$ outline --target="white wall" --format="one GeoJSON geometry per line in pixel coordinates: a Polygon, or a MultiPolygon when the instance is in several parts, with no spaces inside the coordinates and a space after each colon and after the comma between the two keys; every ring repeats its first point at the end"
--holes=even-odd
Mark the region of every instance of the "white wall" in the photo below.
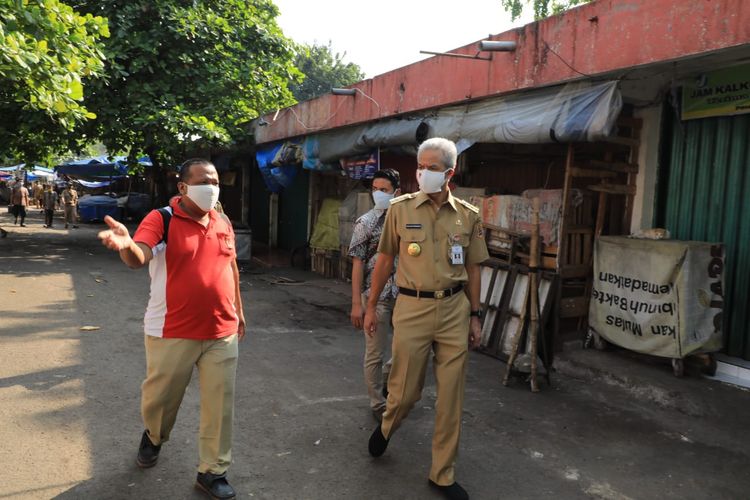
{"type": "Polygon", "coordinates": [[[634,116],[643,120],[643,124],[641,132],[638,162],[640,168],[636,180],[637,192],[635,196],[631,222],[631,233],[636,232],[641,229],[647,229],[652,227],[655,209],[656,191],[659,157],[659,144],[661,133],[662,107],[660,103],[652,106],[636,110],[634,116]]]}

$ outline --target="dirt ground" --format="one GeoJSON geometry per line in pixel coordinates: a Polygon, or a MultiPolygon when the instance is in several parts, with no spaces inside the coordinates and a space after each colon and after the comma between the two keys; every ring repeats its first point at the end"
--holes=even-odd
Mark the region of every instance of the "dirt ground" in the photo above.
{"type": "MultiPolygon", "coordinates": [[[[202,497],[193,487],[197,459],[198,395],[195,379],[187,392],[171,441],[164,445],[157,467],[139,470],[134,461],[142,428],[139,412],[140,385],[145,372],[142,320],[148,294],[148,272],[130,270],[96,241],[97,224],[75,230],[43,229],[39,213],[30,215],[27,228],[17,228],[2,206],[0,225],[11,233],[0,244],[0,499],[41,498],[82,499],[185,499],[202,497]]],[[[521,381],[507,388],[498,383],[506,365],[485,355],[471,353],[457,478],[475,499],[747,499],[750,493],[750,392],[693,377],[673,379],[668,365],[643,365],[619,359],[603,365],[636,371],[639,376],[608,378],[562,357],[551,388],[543,383],[541,393],[532,395],[521,381]]],[[[361,367],[363,348],[362,334],[348,325],[349,285],[296,269],[252,269],[242,275],[243,298],[248,319],[248,337],[240,346],[233,466],[228,477],[242,498],[281,499],[437,499],[427,484],[435,398],[434,383],[430,375],[422,398],[381,459],[373,460],[367,453],[367,440],[375,424],[369,411],[361,367]]]]}

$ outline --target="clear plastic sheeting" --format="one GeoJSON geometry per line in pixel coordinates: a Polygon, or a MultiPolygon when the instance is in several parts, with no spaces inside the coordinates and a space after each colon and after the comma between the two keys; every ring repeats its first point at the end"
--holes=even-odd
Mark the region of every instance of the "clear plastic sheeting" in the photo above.
{"type": "Polygon", "coordinates": [[[559,142],[593,142],[608,137],[611,133],[622,108],[622,99],[617,82],[596,83],[579,82],[557,87],[500,98],[484,100],[465,105],[443,108],[427,119],[430,137],[445,137],[462,143],[464,149],[474,143],[523,143],[527,144],[559,142]]]}

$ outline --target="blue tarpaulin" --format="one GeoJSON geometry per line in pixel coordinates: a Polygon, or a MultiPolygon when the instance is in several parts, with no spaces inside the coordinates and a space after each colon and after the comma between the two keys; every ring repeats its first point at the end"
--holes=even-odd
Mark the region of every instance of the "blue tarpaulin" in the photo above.
{"type": "Polygon", "coordinates": [[[285,187],[289,187],[292,183],[298,171],[298,167],[294,165],[285,165],[275,166],[272,163],[283,146],[279,144],[274,146],[263,148],[256,151],[256,158],[259,169],[268,188],[271,192],[278,193],[285,187]]]}
{"type": "Polygon", "coordinates": [[[25,164],[23,163],[14,166],[4,167],[0,167],[0,174],[5,178],[10,177],[23,178],[24,174],[27,181],[43,180],[44,179],[49,180],[55,178],[54,170],[35,165],[33,169],[27,170],[25,168],[25,164]]]}
{"type": "MultiPolygon", "coordinates": [[[[127,158],[123,156],[113,157],[110,161],[110,157],[104,156],[89,158],[71,161],[55,167],[55,171],[59,174],[63,174],[71,176],[93,178],[126,176],[128,172],[127,158]]],[[[148,157],[143,157],[138,159],[138,164],[146,167],[153,165],[148,157]]]]}

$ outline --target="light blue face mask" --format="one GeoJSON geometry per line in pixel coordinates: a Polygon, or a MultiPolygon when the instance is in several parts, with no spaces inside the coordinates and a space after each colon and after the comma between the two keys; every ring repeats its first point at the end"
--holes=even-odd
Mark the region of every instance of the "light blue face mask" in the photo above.
{"type": "Polygon", "coordinates": [[[387,193],[377,190],[379,191],[373,191],[372,194],[373,200],[375,205],[375,209],[384,210],[388,209],[391,200],[395,195],[391,193],[387,193]]]}

